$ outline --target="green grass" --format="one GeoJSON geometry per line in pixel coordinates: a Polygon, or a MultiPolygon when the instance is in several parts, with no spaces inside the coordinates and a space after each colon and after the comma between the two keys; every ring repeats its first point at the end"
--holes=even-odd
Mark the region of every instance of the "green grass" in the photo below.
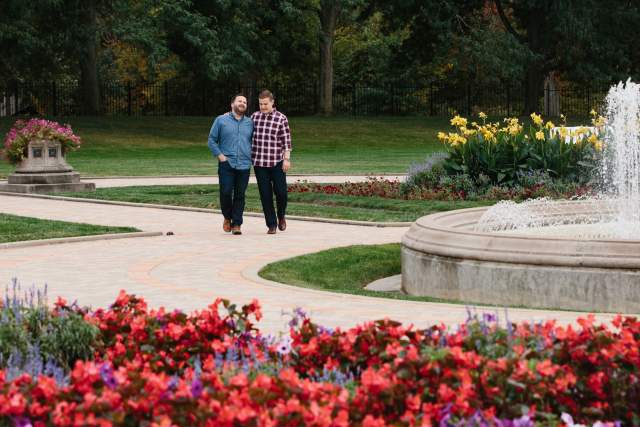
{"type": "MultiPolygon", "coordinates": [[[[67,117],[54,119],[71,125],[76,133],[84,140],[85,144],[79,151],[69,154],[68,160],[80,174],[93,176],[156,175],[208,175],[216,173],[216,165],[207,147],[207,139],[213,117],[67,117]]],[[[412,162],[423,160],[429,153],[441,149],[436,137],[437,132],[447,126],[447,118],[407,117],[387,117],[365,118],[339,117],[333,118],[311,117],[292,117],[290,121],[293,141],[292,166],[291,173],[346,173],[353,174],[386,173],[404,173],[412,162]]],[[[0,135],[2,139],[13,123],[14,118],[0,118],[0,135]]],[[[13,170],[10,165],[0,162],[0,176],[5,176],[13,170]]]]}
{"type": "MultiPolygon", "coordinates": [[[[289,193],[287,215],[295,215],[366,221],[395,222],[415,221],[419,217],[436,212],[489,205],[495,203],[491,201],[425,201],[388,199],[376,197],[367,197],[332,195],[313,193],[289,193]]],[[[65,196],[144,203],[219,209],[219,191],[217,185],[191,185],[189,186],[152,186],[109,188],[98,189],[94,192],[61,194],[65,196]]],[[[257,186],[251,183],[246,194],[246,211],[262,212],[257,186]]]]}
{"type": "Polygon", "coordinates": [[[383,292],[371,291],[364,289],[366,285],[378,279],[400,274],[401,270],[400,244],[394,244],[380,245],[360,245],[336,248],[283,260],[268,265],[259,271],[259,276],[268,280],[295,286],[319,290],[350,294],[395,299],[429,302],[453,302],[435,298],[410,296],[398,291],[383,292]]]}
{"type": "Polygon", "coordinates": [[[47,220],[3,214],[0,213],[0,243],[45,239],[68,237],[116,233],[135,232],[140,230],[129,227],[115,227],[47,220]]]}
{"type": "MultiPolygon", "coordinates": [[[[336,292],[366,295],[380,295],[380,293],[364,290],[366,285],[377,279],[399,274],[401,270],[399,244],[387,244],[385,245],[362,245],[331,249],[312,254],[304,255],[273,263],[266,266],[258,273],[261,277],[270,280],[302,287],[336,292]]],[[[384,297],[401,298],[405,296],[398,292],[385,292],[384,297]]]]}

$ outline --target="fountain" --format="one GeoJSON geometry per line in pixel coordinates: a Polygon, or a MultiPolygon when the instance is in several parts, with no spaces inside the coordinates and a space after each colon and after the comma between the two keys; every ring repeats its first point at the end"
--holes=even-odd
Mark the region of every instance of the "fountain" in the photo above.
{"type": "Polygon", "coordinates": [[[627,81],[611,88],[606,100],[605,150],[601,167],[603,191],[596,197],[567,201],[537,199],[518,204],[510,201],[501,202],[490,208],[477,208],[439,213],[421,218],[413,224],[402,240],[402,288],[409,294],[476,303],[594,311],[640,313],[640,85],[627,81]]]}

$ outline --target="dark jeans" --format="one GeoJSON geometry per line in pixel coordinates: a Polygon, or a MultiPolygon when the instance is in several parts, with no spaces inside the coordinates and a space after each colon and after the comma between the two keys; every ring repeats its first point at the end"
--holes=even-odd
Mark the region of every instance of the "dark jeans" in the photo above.
{"type": "Polygon", "coordinates": [[[225,219],[230,219],[233,225],[240,226],[243,222],[243,213],[245,205],[245,194],[249,180],[250,169],[242,170],[235,169],[231,167],[228,161],[219,163],[218,169],[220,196],[220,204],[223,215],[225,219]]]}
{"type": "Polygon", "coordinates": [[[264,167],[254,166],[254,172],[256,176],[260,196],[263,210],[267,227],[273,227],[277,226],[277,219],[284,218],[287,205],[288,193],[286,179],[286,174],[282,169],[282,162],[280,162],[272,167],[264,167]],[[275,193],[277,211],[277,218],[276,217],[276,211],[274,210],[273,199],[275,193]]]}

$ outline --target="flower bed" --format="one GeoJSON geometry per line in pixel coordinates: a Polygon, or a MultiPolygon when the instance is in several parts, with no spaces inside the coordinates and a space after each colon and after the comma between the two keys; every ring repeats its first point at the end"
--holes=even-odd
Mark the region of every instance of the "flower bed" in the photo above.
{"type": "MultiPolygon", "coordinates": [[[[636,318],[617,318],[608,326],[596,325],[591,316],[578,320],[578,328],[557,326],[554,322],[500,326],[493,315],[470,315],[466,323],[452,331],[439,324],[422,330],[387,320],[369,322],[350,329],[327,329],[313,323],[300,309],[291,315],[290,332],[279,338],[262,335],[255,325],[261,316],[258,302],[239,307],[219,299],[204,310],[188,315],[179,311],[149,310],[142,299],[122,292],[110,308],[87,312],[59,300],[50,315],[62,317],[77,314],[100,331],[95,342],[93,360],[79,358],[66,376],[47,376],[44,367],[22,366],[22,374],[8,366],[0,372],[0,423],[22,425],[286,425],[349,426],[417,425],[524,426],[572,425],[574,421],[599,425],[639,425],[640,323],[636,318]]],[[[16,315],[21,305],[6,299],[2,309],[3,319],[9,309],[16,315]]]]}
{"type": "Polygon", "coordinates": [[[519,201],[538,197],[561,198],[569,198],[592,194],[594,189],[589,185],[582,185],[574,183],[560,182],[553,180],[544,174],[525,173],[520,177],[521,183],[517,185],[480,185],[472,181],[465,175],[459,175],[449,176],[436,166],[435,168],[410,174],[406,182],[376,178],[370,178],[364,182],[349,182],[337,184],[323,184],[303,182],[290,183],[287,190],[291,193],[310,193],[364,197],[375,197],[408,200],[514,200],[519,201]]]}
{"type": "Polygon", "coordinates": [[[43,140],[60,142],[63,152],[76,150],[81,146],[82,141],[73,131],[69,125],[61,125],[56,122],[43,119],[32,119],[28,121],[17,120],[5,137],[3,155],[11,164],[17,164],[26,157],[26,152],[29,142],[43,140]]]}
{"type": "Polygon", "coordinates": [[[502,127],[499,122],[491,123],[483,113],[478,114],[482,123],[472,122],[469,126],[467,118],[456,116],[450,122],[455,132],[439,132],[438,137],[445,145],[449,157],[444,162],[445,168],[450,175],[459,174],[467,174],[473,181],[486,180],[493,184],[514,184],[519,182],[519,175],[523,172],[548,173],[551,178],[582,182],[589,179],[596,167],[603,147],[601,139],[605,119],[598,116],[593,110],[592,128],[581,127],[571,133],[564,125],[557,129],[551,121],[544,122],[541,115],[531,114],[532,124],[525,126],[516,118],[505,118],[502,127]]]}

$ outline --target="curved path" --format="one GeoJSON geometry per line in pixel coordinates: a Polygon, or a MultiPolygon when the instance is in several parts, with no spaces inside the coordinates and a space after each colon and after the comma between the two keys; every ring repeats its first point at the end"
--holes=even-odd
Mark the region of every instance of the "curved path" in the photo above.
{"type": "MultiPolygon", "coordinates": [[[[268,237],[262,218],[245,218],[242,236],[232,236],[221,231],[221,215],[148,208],[107,205],[0,195],[0,212],[33,217],[116,226],[134,226],[145,231],[172,231],[174,235],[166,236],[84,242],[24,248],[5,249],[0,251],[0,284],[7,284],[16,276],[23,286],[48,284],[50,297],[62,296],[69,300],[96,307],[106,307],[114,300],[120,289],[143,296],[151,306],[162,306],[190,311],[203,308],[219,296],[241,303],[257,298],[262,303],[264,318],[260,324],[264,330],[272,332],[284,330],[287,319],[282,313],[300,307],[311,313],[314,320],[326,326],[350,326],[365,321],[388,317],[422,327],[435,323],[457,324],[466,320],[466,308],[462,305],[402,301],[329,293],[282,285],[260,279],[256,273],[262,266],[273,261],[338,246],[398,242],[407,228],[378,228],[308,222],[290,221],[287,232],[268,237]]],[[[509,309],[509,319],[534,321],[555,318],[564,323],[573,321],[581,313],[509,309]]],[[[610,315],[599,315],[604,321],[610,315]]]]}

